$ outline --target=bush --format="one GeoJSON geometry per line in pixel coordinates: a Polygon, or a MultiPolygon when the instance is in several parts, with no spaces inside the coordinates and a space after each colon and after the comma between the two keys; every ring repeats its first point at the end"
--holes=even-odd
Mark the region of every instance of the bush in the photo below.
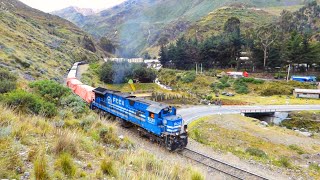
{"type": "Polygon", "coordinates": [[[65,87],[58,83],[54,81],[48,80],[42,80],[44,81],[39,81],[33,82],[29,84],[30,87],[35,90],[35,92],[42,96],[45,99],[51,102],[57,103],[61,97],[67,95],[71,93],[70,89],[66,87],[65,87]]]}
{"type": "Polygon", "coordinates": [[[40,180],[44,180],[49,179],[49,175],[47,171],[48,167],[47,162],[45,155],[45,153],[40,153],[37,157],[37,158],[34,163],[34,169],[35,179],[40,180]]]}
{"type": "Polygon", "coordinates": [[[316,171],[316,172],[320,173],[320,167],[318,163],[312,163],[309,165],[309,169],[316,171]]]}
{"type": "Polygon", "coordinates": [[[108,144],[113,145],[117,147],[119,147],[120,143],[120,141],[115,132],[114,127],[110,126],[110,127],[100,129],[99,135],[101,140],[105,143],[108,144]]]}
{"type": "Polygon", "coordinates": [[[280,159],[278,161],[280,165],[280,166],[288,168],[292,168],[292,165],[289,159],[290,158],[288,158],[284,156],[280,157],[280,159]]]}
{"type": "Polygon", "coordinates": [[[55,164],[56,168],[61,169],[63,173],[69,177],[70,178],[71,178],[75,175],[76,171],[76,167],[72,159],[71,155],[67,153],[64,153],[60,155],[55,164]]]}
{"type": "Polygon", "coordinates": [[[196,73],[194,72],[188,72],[184,74],[182,78],[181,77],[182,82],[186,83],[190,83],[195,81],[196,77],[196,73]]]}
{"type": "Polygon", "coordinates": [[[263,80],[252,78],[241,78],[243,82],[255,84],[262,84],[266,81],[263,80]]]}
{"type": "Polygon", "coordinates": [[[143,83],[150,83],[154,81],[156,77],[156,72],[151,69],[147,68],[146,65],[142,64],[131,64],[127,62],[116,63],[114,62],[108,62],[103,64],[100,70],[99,77],[100,75],[100,80],[106,83],[115,84],[123,83],[127,83],[130,79],[133,79],[143,83]]]}
{"type": "Polygon", "coordinates": [[[269,85],[265,87],[260,91],[260,95],[265,96],[282,95],[291,95],[292,91],[294,90],[287,86],[281,86],[270,84],[272,85],[269,85]]]}
{"type": "Polygon", "coordinates": [[[246,149],[246,152],[253,156],[264,158],[267,158],[267,154],[263,151],[257,148],[251,147],[250,147],[246,149]]]}
{"type": "Polygon", "coordinates": [[[3,69],[0,69],[0,93],[6,93],[16,89],[16,82],[17,78],[12,74],[10,72],[3,69]]]}
{"type": "Polygon", "coordinates": [[[26,92],[22,90],[16,90],[4,95],[3,100],[8,106],[13,108],[19,112],[28,113],[40,114],[47,117],[51,117],[55,116],[57,112],[56,109],[55,105],[51,103],[43,101],[41,98],[33,94],[26,92]]]}
{"type": "Polygon", "coordinates": [[[205,179],[202,174],[196,171],[192,171],[191,176],[191,180],[204,180],[205,179]]]}
{"type": "Polygon", "coordinates": [[[299,155],[300,153],[300,155],[305,153],[302,148],[294,144],[290,145],[289,146],[290,149],[296,151],[299,155]]]}
{"type": "Polygon", "coordinates": [[[117,176],[117,172],[115,167],[114,160],[113,162],[110,158],[106,158],[102,160],[100,167],[102,172],[105,174],[115,177],[117,176]]]}
{"type": "Polygon", "coordinates": [[[241,94],[248,94],[249,92],[249,90],[247,84],[245,82],[244,78],[240,78],[242,79],[237,79],[234,83],[234,88],[236,92],[236,93],[241,94]]]}
{"type": "Polygon", "coordinates": [[[0,80],[0,93],[6,93],[12,91],[16,89],[16,82],[11,81],[7,80],[0,80]]]}
{"type": "Polygon", "coordinates": [[[63,107],[67,107],[71,108],[72,111],[76,118],[81,117],[79,116],[85,112],[86,112],[86,107],[87,107],[83,100],[78,96],[76,96],[72,94],[71,94],[67,96],[62,98],[60,103],[63,107]]]}

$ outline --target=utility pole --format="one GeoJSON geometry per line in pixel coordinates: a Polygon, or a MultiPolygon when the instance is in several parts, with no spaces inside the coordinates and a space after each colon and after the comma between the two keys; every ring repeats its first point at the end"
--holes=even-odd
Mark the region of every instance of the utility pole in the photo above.
{"type": "Polygon", "coordinates": [[[287,83],[289,80],[289,78],[291,66],[289,62],[289,64],[287,76],[287,83]]]}
{"type": "Polygon", "coordinates": [[[197,73],[197,69],[198,67],[196,62],[196,64],[196,75],[197,73]]]}
{"type": "Polygon", "coordinates": [[[201,75],[203,73],[202,62],[201,64],[201,75]]]}

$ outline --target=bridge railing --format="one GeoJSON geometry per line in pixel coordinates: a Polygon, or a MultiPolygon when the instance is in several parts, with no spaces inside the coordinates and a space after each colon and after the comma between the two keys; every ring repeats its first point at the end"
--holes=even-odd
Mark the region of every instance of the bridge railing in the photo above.
{"type": "Polygon", "coordinates": [[[275,109],[253,109],[251,110],[241,110],[241,113],[266,113],[271,112],[269,113],[277,112],[277,110],[275,109]]]}

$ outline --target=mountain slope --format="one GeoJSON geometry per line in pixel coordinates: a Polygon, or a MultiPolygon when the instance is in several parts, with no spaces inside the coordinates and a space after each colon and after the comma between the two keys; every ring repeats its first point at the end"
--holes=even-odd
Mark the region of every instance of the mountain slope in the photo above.
{"type": "Polygon", "coordinates": [[[203,39],[213,35],[216,35],[223,32],[223,28],[226,21],[231,17],[236,17],[240,20],[241,24],[241,29],[246,30],[244,29],[252,28],[256,27],[260,25],[270,23],[278,17],[267,12],[257,8],[247,8],[229,7],[225,7],[216,10],[210,13],[206,16],[192,25],[189,30],[185,33],[186,37],[193,38],[197,37],[199,39],[203,39]]]}
{"type": "Polygon", "coordinates": [[[214,10],[218,8],[236,3],[240,3],[250,7],[259,7],[288,6],[300,4],[304,1],[302,0],[264,0],[260,1],[252,0],[219,0],[215,1],[209,0],[184,0],[183,2],[176,0],[129,0],[119,5],[101,12],[97,15],[85,17],[82,21],[77,23],[81,28],[97,37],[107,36],[112,39],[118,41],[121,46],[125,46],[129,50],[128,54],[137,53],[135,52],[142,53],[146,48],[158,45],[173,40],[187,30],[193,23],[214,10]]]}
{"type": "Polygon", "coordinates": [[[61,80],[63,75],[73,62],[84,60],[99,60],[99,53],[93,48],[89,48],[88,44],[92,45],[90,37],[76,26],[70,22],[53,15],[47,14],[29,7],[19,1],[13,0],[0,0],[0,35],[0,67],[3,67],[15,72],[21,76],[28,80],[43,78],[53,78],[61,80]]]}
{"type": "Polygon", "coordinates": [[[81,26],[81,22],[83,22],[86,16],[94,15],[94,14],[98,13],[98,12],[92,9],[88,8],[80,8],[71,6],[57,11],[52,12],[51,14],[53,14],[66,19],[74,23],[79,26],[81,26]]]}

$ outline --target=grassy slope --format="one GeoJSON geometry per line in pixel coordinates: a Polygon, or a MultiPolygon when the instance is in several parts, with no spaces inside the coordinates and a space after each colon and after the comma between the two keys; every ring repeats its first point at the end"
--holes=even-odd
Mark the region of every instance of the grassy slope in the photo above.
{"type": "Polygon", "coordinates": [[[30,179],[36,179],[36,175],[48,175],[43,179],[99,179],[116,177],[118,179],[190,179],[194,176],[199,176],[199,173],[195,171],[191,167],[183,166],[170,162],[159,160],[153,155],[135,146],[127,136],[121,141],[119,141],[116,126],[113,122],[102,120],[95,114],[91,112],[87,113],[84,117],[75,119],[68,115],[64,119],[63,127],[58,127],[55,125],[62,124],[60,118],[47,119],[37,116],[17,115],[11,110],[0,105],[0,153],[1,157],[0,162],[0,178],[19,179],[26,172],[30,172],[30,179]],[[108,129],[108,137],[104,140],[98,133],[103,129],[108,129]],[[103,142],[108,141],[108,146],[103,142]],[[121,146],[114,146],[117,144],[121,146]]]}
{"type": "MultiPolygon", "coordinates": [[[[196,21],[216,9],[233,3],[235,2],[231,0],[226,1],[220,0],[216,1],[208,0],[186,0],[182,2],[176,0],[152,1],[143,0],[137,1],[130,0],[113,8],[101,12],[100,15],[87,17],[82,23],[82,28],[87,31],[96,36],[101,36],[106,35],[116,40],[127,47],[136,51],[140,52],[151,46],[155,46],[159,43],[157,41],[162,37],[166,37],[170,40],[174,40],[180,35],[187,30],[191,23],[196,21]]],[[[284,1],[273,0],[269,1],[266,0],[262,1],[242,0],[235,3],[243,3],[249,6],[264,7],[281,6],[285,7],[291,5],[301,4],[302,0],[284,1]]]]}
{"type": "Polygon", "coordinates": [[[307,154],[311,157],[318,152],[320,148],[318,135],[313,137],[314,138],[305,137],[293,131],[285,129],[275,126],[266,128],[261,126],[258,120],[241,116],[242,115],[214,115],[216,116],[205,117],[191,123],[189,127],[190,136],[197,141],[207,145],[218,151],[226,152],[230,152],[241,158],[251,159],[268,164],[297,170],[303,176],[303,171],[308,172],[310,175],[318,178],[320,174],[319,169],[313,169],[313,165],[306,169],[309,160],[306,160],[302,154],[307,154]]]}
{"type": "Polygon", "coordinates": [[[232,17],[236,17],[240,19],[241,25],[242,33],[244,33],[246,29],[256,27],[260,25],[268,23],[276,19],[276,16],[273,15],[261,10],[243,8],[225,7],[214,11],[210,13],[197,22],[186,32],[186,36],[190,38],[199,37],[197,38],[203,39],[204,37],[208,37],[214,35],[220,34],[223,30],[224,25],[228,18],[232,17]]]}
{"type": "Polygon", "coordinates": [[[61,79],[62,77],[73,62],[84,60],[98,60],[99,58],[98,53],[93,53],[84,49],[82,46],[82,39],[85,34],[84,32],[71,23],[58,17],[47,14],[29,7],[17,1],[0,0],[2,9],[0,12],[0,50],[0,58],[1,62],[0,65],[13,71],[29,80],[41,78],[52,78],[61,79]]]}

